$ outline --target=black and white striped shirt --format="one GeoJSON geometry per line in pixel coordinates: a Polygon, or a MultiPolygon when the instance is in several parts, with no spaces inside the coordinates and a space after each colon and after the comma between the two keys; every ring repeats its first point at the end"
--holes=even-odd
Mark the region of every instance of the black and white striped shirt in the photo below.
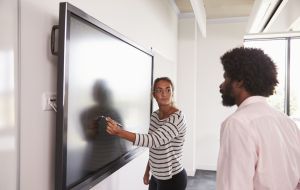
{"type": "Polygon", "coordinates": [[[184,145],[186,130],[186,123],[184,114],[179,110],[172,114],[167,118],[161,120],[159,119],[158,110],[152,113],[151,118],[150,126],[148,134],[136,134],[134,145],[138,146],[149,147],[149,162],[152,174],[156,179],[166,180],[172,178],[172,176],[178,173],[183,170],[182,162],[183,143],[184,145]]]}

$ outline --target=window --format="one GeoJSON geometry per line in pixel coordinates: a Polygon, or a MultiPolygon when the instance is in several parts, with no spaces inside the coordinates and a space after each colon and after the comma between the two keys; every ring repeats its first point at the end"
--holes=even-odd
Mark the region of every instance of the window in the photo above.
{"type": "Polygon", "coordinates": [[[290,70],[289,74],[290,82],[290,99],[289,104],[290,110],[289,115],[293,118],[300,124],[300,87],[299,83],[300,79],[300,73],[299,75],[300,69],[300,56],[299,52],[300,46],[300,38],[294,38],[296,39],[291,39],[290,44],[290,70]]]}
{"type": "Polygon", "coordinates": [[[277,86],[275,90],[275,94],[268,98],[268,102],[277,109],[284,112],[295,120],[300,125],[300,89],[299,85],[300,77],[299,70],[300,72],[300,56],[299,52],[300,46],[300,38],[283,37],[281,38],[267,38],[247,39],[243,42],[245,47],[250,47],[259,48],[263,50],[267,54],[268,54],[275,63],[277,67],[279,84],[277,86]]]}
{"type": "Polygon", "coordinates": [[[286,55],[286,51],[287,49],[286,44],[286,40],[282,39],[277,39],[273,40],[268,39],[264,40],[257,40],[245,41],[244,46],[247,47],[253,47],[262,49],[265,53],[269,55],[274,62],[276,63],[278,75],[278,79],[279,83],[276,88],[275,90],[275,94],[271,96],[268,98],[268,102],[277,109],[283,112],[285,112],[285,85],[286,81],[285,77],[286,55]]]}

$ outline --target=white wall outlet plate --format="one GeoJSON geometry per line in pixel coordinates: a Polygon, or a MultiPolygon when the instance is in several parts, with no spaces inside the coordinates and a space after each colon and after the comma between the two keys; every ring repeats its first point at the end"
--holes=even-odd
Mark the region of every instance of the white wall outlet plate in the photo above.
{"type": "Polygon", "coordinates": [[[42,94],[42,110],[45,111],[53,111],[55,110],[51,107],[51,103],[52,101],[52,105],[56,105],[56,93],[48,93],[46,92],[42,94]]]}

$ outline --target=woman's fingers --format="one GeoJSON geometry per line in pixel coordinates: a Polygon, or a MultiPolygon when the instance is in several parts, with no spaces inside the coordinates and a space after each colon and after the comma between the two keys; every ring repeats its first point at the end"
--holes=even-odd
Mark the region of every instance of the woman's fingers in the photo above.
{"type": "Polygon", "coordinates": [[[106,131],[107,133],[112,134],[112,131],[110,127],[108,126],[107,125],[106,131]]]}
{"type": "Polygon", "coordinates": [[[116,134],[118,130],[118,126],[117,126],[116,122],[109,117],[107,117],[106,120],[107,121],[106,130],[109,134],[114,135],[116,134]]]}

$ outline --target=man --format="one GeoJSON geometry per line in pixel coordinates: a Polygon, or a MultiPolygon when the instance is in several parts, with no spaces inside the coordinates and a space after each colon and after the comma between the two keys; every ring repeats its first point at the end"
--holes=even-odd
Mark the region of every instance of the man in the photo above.
{"type": "Polygon", "coordinates": [[[238,105],[237,110],[222,123],[221,130],[220,148],[218,161],[217,178],[217,190],[291,190],[300,189],[300,131],[292,120],[284,114],[277,111],[268,105],[265,98],[272,95],[277,84],[277,74],[276,67],[273,62],[262,50],[251,48],[240,47],[227,52],[220,58],[224,69],[224,81],[220,86],[220,91],[222,95],[222,102],[224,106],[229,106],[238,105]]]}

